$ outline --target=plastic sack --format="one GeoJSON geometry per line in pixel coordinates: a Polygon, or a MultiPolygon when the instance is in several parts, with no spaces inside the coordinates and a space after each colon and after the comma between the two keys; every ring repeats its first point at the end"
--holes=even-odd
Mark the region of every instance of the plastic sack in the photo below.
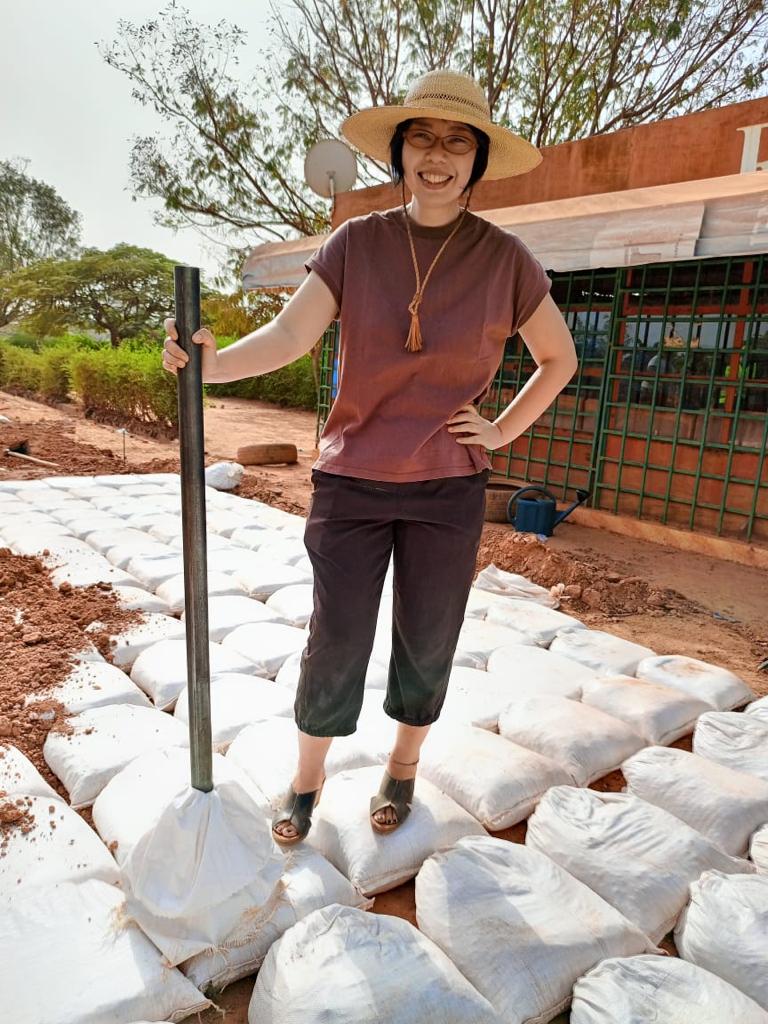
{"type": "Polygon", "coordinates": [[[289,930],[272,946],[257,977],[248,1012],[248,1024],[326,1024],[380,1024],[384,1019],[389,1024],[500,1024],[489,1003],[477,993],[445,955],[406,921],[391,916],[372,914],[352,908],[333,906],[315,911],[289,930]]]}
{"type": "Polygon", "coordinates": [[[509,627],[474,619],[465,619],[459,633],[457,644],[457,652],[462,652],[472,657],[478,668],[485,669],[492,653],[499,648],[513,644],[520,645],[533,645],[533,641],[524,633],[509,627]]]}
{"type": "Polygon", "coordinates": [[[202,992],[211,987],[217,992],[233,982],[258,970],[272,945],[291,927],[314,911],[333,904],[369,909],[374,902],[367,899],[324,858],[316,852],[300,845],[287,852],[281,882],[281,896],[273,913],[254,936],[242,945],[230,944],[198,954],[181,964],[181,970],[202,992]]]}
{"type": "Polygon", "coordinates": [[[745,713],[749,714],[759,719],[764,722],[768,723],[768,696],[757,699],[751,703],[744,709],[745,713]]]}
{"type": "MultiPolygon", "coordinates": [[[[500,715],[512,702],[538,693],[538,688],[529,681],[517,681],[477,669],[454,665],[451,671],[445,700],[441,712],[441,720],[464,725],[470,725],[496,732],[500,715]]],[[[564,683],[561,689],[566,695],[578,697],[579,690],[564,683]]]]}
{"type": "Polygon", "coordinates": [[[239,626],[225,637],[222,643],[225,649],[237,652],[252,662],[256,673],[273,679],[288,656],[304,649],[308,637],[303,631],[295,627],[278,623],[262,622],[239,626]]]}
{"type": "Polygon", "coordinates": [[[417,778],[411,813],[397,830],[385,836],[378,835],[371,827],[369,817],[371,797],[378,791],[383,775],[380,767],[369,767],[339,773],[326,781],[320,801],[313,815],[313,824],[307,842],[321,853],[366,895],[374,895],[395,887],[416,875],[424,860],[436,850],[449,846],[462,836],[484,834],[484,830],[474,818],[424,778],[417,778]]]}
{"type": "Polygon", "coordinates": [[[290,585],[312,583],[312,574],[296,567],[282,564],[264,557],[257,562],[246,565],[235,571],[234,576],[243,586],[245,590],[251,597],[265,601],[278,590],[290,585]]]}
{"type": "Polygon", "coordinates": [[[153,592],[163,583],[178,575],[183,574],[184,568],[182,554],[168,547],[166,555],[151,557],[146,557],[142,555],[135,555],[128,563],[128,572],[143,586],[153,592]]]}
{"type": "Polygon", "coordinates": [[[159,952],[141,930],[126,919],[125,898],[118,888],[96,879],[78,883],[64,882],[51,889],[35,889],[23,894],[0,915],[0,986],[6,1006],[12,1009],[13,1024],[42,1024],[49,1021],[70,1024],[93,1024],[154,1018],[177,1022],[206,1009],[211,1004],[180,971],[166,967],[159,952]],[[40,968],[42,956],[46,959],[44,977],[40,968]]]}
{"type": "Polygon", "coordinates": [[[696,1024],[724,1024],[731,1021],[740,1024],[768,1024],[768,1014],[751,999],[716,975],[678,958],[641,955],[628,958],[605,959],[575,983],[569,1024],[648,1024],[650,1012],[656,1020],[665,1024],[690,1024],[694,1014],[696,1024]]]}
{"type": "Polygon", "coordinates": [[[693,751],[701,756],[739,771],[747,772],[768,781],[768,722],[762,721],[757,715],[734,712],[708,712],[700,717],[694,732],[693,751]]]}
{"type": "Polygon", "coordinates": [[[764,875],[733,876],[710,870],[690,886],[690,900],[675,930],[675,943],[680,956],[721,977],[758,1003],[764,1010],[768,1010],[768,877],[764,875]]]}
{"type": "MultiPolygon", "coordinates": [[[[156,591],[159,598],[166,602],[171,613],[180,614],[185,610],[185,588],[184,575],[180,575],[172,577],[159,585],[156,591]]],[[[244,588],[232,576],[223,572],[212,570],[206,574],[206,588],[209,599],[216,596],[244,595],[244,588]]]]}
{"type": "Polygon", "coordinates": [[[108,852],[95,833],[80,816],[59,799],[41,796],[13,797],[33,820],[28,830],[12,829],[4,835],[0,860],[0,908],[11,904],[26,890],[34,888],[49,888],[63,881],[80,882],[94,877],[110,884],[119,883],[120,874],[108,852]]]}
{"type": "Polygon", "coordinates": [[[41,796],[57,800],[61,799],[59,795],[44,779],[32,762],[14,746],[0,744],[0,790],[10,796],[16,795],[41,796]]]}
{"type": "Polygon", "coordinates": [[[490,606],[485,619],[487,623],[494,623],[512,628],[528,637],[530,642],[541,647],[548,647],[559,631],[565,628],[580,629],[586,627],[577,619],[531,600],[507,598],[504,604],[498,603],[490,606]]]}
{"type": "Polygon", "coordinates": [[[516,745],[498,735],[480,728],[447,726],[441,721],[432,728],[421,751],[419,769],[420,775],[454,800],[491,832],[506,829],[528,817],[549,787],[569,784],[568,774],[550,759],[516,745]]]}
{"type": "Polygon", "coordinates": [[[679,690],[706,702],[715,710],[726,711],[740,706],[751,700],[754,694],[744,681],[727,669],[691,657],[672,655],[666,655],[644,659],[637,666],[636,674],[639,679],[679,690]]]}
{"type": "Polygon", "coordinates": [[[120,607],[127,610],[139,610],[147,613],[154,612],[165,614],[169,614],[169,608],[165,601],[148,591],[140,587],[129,585],[117,585],[112,588],[120,607]]]}
{"type": "Polygon", "coordinates": [[[213,464],[205,468],[204,473],[206,486],[225,491],[232,490],[240,484],[244,473],[244,467],[239,463],[222,461],[213,464]]]}
{"type": "MultiPolygon", "coordinates": [[[[298,651],[286,658],[275,677],[275,682],[295,692],[298,686],[300,671],[301,652],[298,651]]],[[[386,690],[388,681],[388,668],[371,658],[366,670],[365,683],[365,689],[386,690]]]]}
{"type": "Polygon", "coordinates": [[[146,696],[130,679],[124,672],[114,666],[103,662],[81,662],[75,665],[61,683],[40,692],[32,692],[26,695],[25,706],[34,708],[35,703],[52,699],[60,703],[69,714],[76,714],[84,710],[107,705],[131,704],[150,708],[150,703],[146,696]]]}
{"type": "Polygon", "coordinates": [[[658,952],[643,933],[588,888],[547,857],[527,847],[486,836],[472,836],[427,859],[415,881],[418,928],[440,946],[467,979],[488,998],[505,1024],[544,1024],[569,1006],[574,981],[606,956],[632,956],[639,953],[658,952]]]}
{"type": "Polygon", "coordinates": [[[135,758],[148,751],[167,747],[188,745],[188,730],[177,720],[157,710],[129,705],[117,705],[91,709],[65,721],[72,729],[71,733],[49,731],[44,744],[43,754],[47,764],[67,789],[72,806],[77,809],[90,805],[108,782],[135,758]]]}
{"type": "Polygon", "coordinates": [[[634,675],[639,662],[643,659],[655,656],[655,652],[648,648],[620,638],[606,632],[580,628],[561,630],[550,645],[550,650],[585,665],[599,675],[634,675]]]}
{"type": "Polygon", "coordinates": [[[583,685],[582,702],[600,709],[629,725],[647,744],[666,745],[685,735],[691,733],[698,717],[709,709],[709,704],[679,690],[642,681],[627,675],[599,677],[583,685]]]}
{"type": "MultiPolygon", "coordinates": [[[[150,697],[157,708],[164,710],[172,707],[187,684],[187,661],[186,642],[183,638],[160,641],[145,649],[136,660],[131,670],[131,679],[150,697]]],[[[242,655],[219,644],[211,642],[209,646],[209,666],[211,678],[227,673],[240,673],[256,675],[255,665],[242,655]]]]}
{"type": "MultiPolygon", "coordinates": [[[[280,618],[262,603],[252,598],[240,594],[209,597],[208,612],[209,638],[213,641],[220,642],[229,633],[233,632],[238,626],[259,622],[280,622],[280,618]]],[[[182,612],[181,620],[185,621],[185,616],[182,612]]]]}
{"type": "Polygon", "coordinates": [[[716,869],[731,873],[752,873],[753,867],[748,861],[730,857],[696,831],[663,810],[626,793],[599,793],[589,789],[557,786],[545,794],[528,823],[526,845],[545,854],[603,898],[654,941],[658,941],[671,930],[687,901],[689,884],[707,870],[716,869]]]}
{"type": "Polygon", "coordinates": [[[313,611],[313,584],[297,584],[282,588],[271,595],[266,602],[266,606],[275,613],[281,619],[296,627],[303,628],[309,621],[313,611]]]}
{"type": "Polygon", "coordinates": [[[749,855],[759,873],[768,875],[768,823],[755,831],[750,842],[749,855]]]}
{"type": "Polygon", "coordinates": [[[142,622],[128,627],[117,634],[111,637],[111,656],[113,663],[128,672],[140,654],[149,647],[161,640],[185,637],[184,625],[170,616],[154,613],[147,613],[142,622]]]}
{"type": "Polygon", "coordinates": [[[768,782],[751,775],[734,770],[683,750],[653,746],[641,750],[621,766],[630,793],[669,812],[695,829],[724,851],[735,856],[746,855],[752,833],[762,824],[768,822],[768,782]]]}
{"type": "MultiPolygon", "coordinates": [[[[228,746],[242,730],[252,723],[275,717],[287,717],[293,719],[293,698],[285,688],[257,676],[238,673],[225,673],[210,679],[210,705],[212,742],[219,748],[228,746]]],[[[189,723],[188,692],[186,688],[180,694],[174,710],[174,717],[185,723],[189,723]]]]}
{"type": "Polygon", "coordinates": [[[94,824],[120,863],[129,912],[173,966],[209,948],[246,943],[273,914],[281,894],[279,881],[283,868],[282,858],[271,837],[261,795],[241,772],[219,755],[213,756],[213,791],[204,794],[189,785],[189,753],[177,749],[160,752],[133,762],[102,793],[94,808],[94,824]]]}
{"type": "Polygon", "coordinates": [[[479,573],[474,582],[475,588],[508,597],[530,600],[547,607],[557,608],[558,602],[548,589],[540,586],[520,575],[501,570],[492,563],[479,573]]]}
{"type": "Polygon", "coordinates": [[[499,717],[499,731],[506,739],[550,758],[563,768],[576,786],[585,786],[614,770],[644,745],[643,739],[625,723],[597,708],[564,698],[546,695],[539,697],[531,697],[511,702],[499,717]]]}
{"type": "Polygon", "coordinates": [[[594,671],[572,660],[539,647],[524,645],[511,645],[496,649],[488,659],[487,670],[489,674],[502,676],[515,686],[522,683],[527,693],[550,694],[577,700],[581,697],[583,683],[594,678],[594,671]]]}

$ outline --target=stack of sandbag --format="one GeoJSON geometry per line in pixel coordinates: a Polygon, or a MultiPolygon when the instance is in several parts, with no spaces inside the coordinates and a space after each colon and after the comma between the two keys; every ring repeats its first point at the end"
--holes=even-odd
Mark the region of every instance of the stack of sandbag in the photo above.
{"type": "Polygon", "coordinates": [[[750,873],[755,870],[751,862],[727,855],[699,833],[670,814],[629,794],[605,793],[571,787],[554,787],[546,793],[528,822],[526,845],[548,856],[598,894],[654,941],[658,941],[673,928],[688,898],[688,888],[704,871],[714,869],[730,873],[750,873]]]}
{"type": "Polygon", "coordinates": [[[645,1024],[650,1020],[671,1024],[690,1024],[693,1018],[697,1024],[768,1024],[768,1013],[752,1000],[730,984],[710,972],[678,958],[641,955],[625,958],[611,958],[602,961],[577,982],[574,991],[569,1024],[645,1024]]]}
{"type": "Polygon", "coordinates": [[[693,751],[703,757],[739,771],[750,773],[768,781],[768,723],[756,715],[733,712],[708,712],[700,717],[694,733],[693,751]]]}
{"type": "Polygon", "coordinates": [[[666,745],[692,732],[698,717],[709,710],[709,704],[677,689],[642,681],[626,675],[598,677],[583,686],[582,701],[607,713],[625,722],[648,744],[666,745]]]}
{"type": "Polygon", "coordinates": [[[705,873],[699,880],[691,885],[690,900],[675,930],[675,942],[679,955],[729,982],[759,1004],[764,1010],[768,1010],[768,879],[765,875],[733,876],[714,870],[705,873]]]}
{"type": "Polygon", "coordinates": [[[530,1021],[547,1022],[568,1007],[574,982],[606,956],[626,956],[657,951],[648,938],[611,906],[549,858],[529,848],[487,836],[471,836],[427,859],[416,879],[416,909],[419,929],[440,947],[475,988],[487,998],[505,1024],[523,1024],[530,1021]]]}
{"type": "Polygon", "coordinates": [[[635,670],[642,659],[655,656],[655,652],[646,647],[623,639],[606,632],[581,628],[567,628],[559,631],[549,648],[552,652],[569,658],[591,669],[598,675],[635,675],[635,670]]]}
{"type": "Polygon", "coordinates": [[[444,953],[406,921],[385,915],[369,914],[353,908],[332,906],[313,912],[285,933],[271,948],[258,975],[248,1011],[248,1024],[326,1024],[379,1024],[386,1020],[388,1024],[501,1024],[489,1002],[478,993],[444,953]]]}
{"type": "Polygon", "coordinates": [[[679,690],[706,702],[715,710],[728,711],[746,704],[755,695],[741,678],[728,670],[694,658],[677,655],[665,655],[643,659],[637,666],[636,674],[638,679],[679,690]]]}

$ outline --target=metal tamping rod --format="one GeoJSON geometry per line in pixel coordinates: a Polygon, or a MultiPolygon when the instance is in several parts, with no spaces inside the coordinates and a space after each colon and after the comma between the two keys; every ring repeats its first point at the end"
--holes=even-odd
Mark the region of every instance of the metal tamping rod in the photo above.
{"type": "Polygon", "coordinates": [[[207,563],[201,348],[190,340],[200,326],[200,270],[194,267],[174,266],[175,315],[179,344],[189,355],[189,363],[177,373],[180,451],[182,527],[185,596],[186,645],[191,759],[191,784],[196,789],[207,793],[213,789],[208,626],[207,563]]]}

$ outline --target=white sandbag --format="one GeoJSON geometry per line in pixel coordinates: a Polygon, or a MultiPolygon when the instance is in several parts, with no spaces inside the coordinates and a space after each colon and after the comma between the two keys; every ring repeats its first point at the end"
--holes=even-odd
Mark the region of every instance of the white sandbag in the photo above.
{"type": "MultiPolygon", "coordinates": [[[[292,718],[284,717],[264,720],[248,726],[239,733],[229,746],[226,756],[245,772],[258,787],[271,807],[277,808],[295,775],[298,761],[298,739],[297,728],[292,718]]],[[[335,738],[326,757],[325,772],[328,779],[344,771],[385,764],[392,740],[382,731],[377,735],[364,723],[353,735],[335,738]]]]}
{"type": "Polygon", "coordinates": [[[134,556],[128,563],[128,571],[141,585],[154,592],[161,584],[174,577],[184,573],[183,555],[169,548],[167,553],[161,556],[153,557],[134,556]]]}
{"type": "Polygon", "coordinates": [[[528,822],[526,845],[549,857],[599,895],[654,941],[658,941],[672,929],[688,898],[688,887],[702,872],[713,868],[729,873],[750,873],[755,869],[747,860],[730,857],[699,833],[670,814],[629,794],[556,786],[546,793],[528,822]]]}
{"type": "Polygon", "coordinates": [[[527,847],[486,836],[461,839],[452,849],[440,851],[426,861],[416,879],[416,905],[418,928],[440,946],[467,979],[488,998],[505,1024],[549,1021],[568,1006],[574,981],[607,956],[624,956],[657,951],[644,934],[588,888],[547,857],[527,847]]]}
{"type": "Polygon", "coordinates": [[[411,814],[392,834],[379,835],[370,827],[370,798],[378,792],[382,777],[381,767],[369,767],[339,773],[326,781],[320,801],[313,814],[313,823],[307,842],[321,853],[366,895],[373,895],[393,888],[416,875],[424,860],[435,851],[451,845],[463,836],[484,834],[484,830],[473,817],[424,778],[417,778],[411,814]]]}
{"type": "MultiPolygon", "coordinates": [[[[185,588],[184,575],[180,574],[169,579],[157,587],[157,595],[166,602],[172,614],[181,614],[185,607],[185,588]]],[[[206,574],[206,584],[208,597],[221,596],[243,596],[244,592],[242,587],[232,576],[225,573],[211,570],[206,574]]]]}
{"type": "Polygon", "coordinates": [[[266,602],[266,606],[273,611],[283,620],[296,627],[303,628],[309,621],[313,611],[313,584],[298,584],[282,588],[271,595],[266,602]]]}
{"type": "Polygon", "coordinates": [[[253,550],[257,550],[262,544],[262,538],[264,534],[269,528],[257,522],[249,522],[244,525],[240,525],[229,534],[229,538],[232,543],[245,548],[253,550]]]}
{"type": "Polygon", "coordinates": [[[765,696],[754,701],[745,708],[745,713],[752,715],[764,722],[768,723],[768,696],[765,696]]]}
{"type": "Polygon", "coordinates": [[[768,781],[768,723],[753,714],[748,715],[736,712],[708,712],[699,718],[694,732],[693,751],[701,756],[739,771],[747,772],[768,781]]]}
{"type": "MultiPolygon", "coordinates": [[[[454,665],[451,671],[445,700],[440,719],[460,724],[471,725],[497,733],[500,714],[514,701],[538,694],[539,688],[530,682],[514,681],[503,676],[473,668],[454,665]]],[[[560,688],[567,696],[578,697],[580,689],[564,685],[560,688]]]]}
{"type": "Polygon", "coordinates": [[[683,750],[655,746],[642,749],[621,766],[630,793],[669,812],[701,833],[722,850],[735,856],[746,855],[752,833],[761,825],[768,822],[768,782],[743,772],[739,772],[683,750]]]}
{"type": "Polygon", "coordinates": [[[582,629],[565,629],[560,631],[550,646],[550,650],[578,662],[592,669],[599,675],[634,675],[637,666],[642,659],[656,656],[655,652],[646,647],[620,638],[606,632],[582,629]]]}
{"type": "Polygon", "coordinates": [[[76,538],[85,541],[89,534],[102,530],[118,530],[126,524],[116,515],[109,513],[95,511],[91,514],[81,514],[71,522],[66,524],[76,538]]]}
{"type": "MultiPolygon", "coordinates": [[[[283,663],[275,677],[275,682],[295,692],[298,685],[300,670],[301,650],[288,657],[283,663]]],[[[386,690],[388,680],[388,671],[386,666],[371,659],[367,667],[365,679],[365,689],[386,690]]]]}
{"type": "MultiPolygon", "coordinates": [[[[262,603],[239,592],[237,595],[209,596],[208,611],[209,639],[219,642],[229,633],[233,632],[238,626],[259,622],[281,622],[280,617],[262,603]]],[[[186,620],[183,612],[180,619],[186,620]]]]}
{"type": "Polygon", "coordinates": [[[646,1024],[653,1019],[664,1024],[703,1024],[724,1024],[731,1021],[740,1024],[768,1024],[768,1014],[751,999],[716,975],[684,960],[673,957],[643,955],[626,958],[605,959],[575,983],[569,1024],[646,1024]]]}
{"type": "Polygon", "coordinates": [[[577,619],[531,600],[507,598],[504,604],[490,605],[484,621],[509,627],[526,635],[533,644],[547,648],[559,631],[564,628],[583,629],[584,625],[577,619]]]}
{"type": "Polygon", "coordinates": [[[284,587],[295,584],[304,584],[312,582],[311,574],[294,566],[284,565],[275,561],[270,561],[265,557],[256,564],[249,563],[234,573],[236,579],[240,582],[251,597],[265,601],[275,592],[284,587]]]}
{"type": "Polygon", "coordinates": [[[570,780],[566,772],[550,759],[516,745],[498,735],[480,728],[445,725],[441,719],[431,730],[421,750],[419,768],[420,775],[454,800],[491,832],[506,829],[528,817],[549,787],[569,784],[570,780]]]}
{"type": "MultiPolygon", "coordinates": [[[[228,746],[245,727],[266,718],[281,717],[293,718],[293,699],[286,689],[252,674],[226,673],[212,677],[210,685],[210,705],[212,742],[220,749],[228,746]]],[[[189,722],[188,691],[185,687],[180,694],[175,707],[174,716],[185,723],[189,722]]]]}
{"type": "Polygon", "coordinates": [[[295,627],[278,623],[260,622],[239,626],[225,637],[222,643],[225,648],[239,653],[252,662],[256,673],[273,679],[287,657],[305,647],[307,638],[303,631],[295,627]]]}
{"type": "Polygon", "coordinates": [[[468,654],[478,663],[478,667],[485,668],[491,654],[500,647],[512,644],[525,645],[533,645],[533,641],[523,632],[508,627],[473,619],[465,619],[459,633],[457,644],[457,650],[468,654]]]}
{"type": "Polygon", "coordinates": [[[67,789],[72,806],[77,809],[90,805],[111,778],[134,759],[143,753],[165,747],[188,745],[188,731],[182,723],[172,717],[154,709],[127,705],[119,705],[91,709],[66,720],[72,729],[71,733],[49,732],[44,743],[43,754],[47,764],[67,789]]]}
{"type": "Polygon", "coordinates": [[[369,909],[374,902],[367,899],[323,857],[315,851],[300,845],[287,852],[281,882],[282,893],[274,912],[257,933],[242,945],[227,943],[222,947],[208,950],[191,958],[181,965],[181,971],[203,992],[210,987],[217,992],[233,982],[258,970],[272,945],[291,927],[314,911],[333,904],[369,909]]]}
{"type": "MultiPolygon", "coordinates": [[[[208,531],[206,535],[206,548],[208,553],[225,550],[226,551],[231,551],[233,546],[231,541],[227,538],[221,535],[208,531]]],[[[168,539],[168,547],[175,550],[183,552],[183,538],[180,534],[168,539]]]]}
{"type": "Polygon", "coordinates": [[[508,597],[530,600],[550,608],[556,608],[558,604],[557,600],[548,589],[540,586],[520,575],[502,570],[491,563],[479,573],[474,583],[475,588],[508,597]]]}
{"type": "Polygon", "coordinates": [[[598,677],[583,685],[582,701],[626,722],[647,744],[666,745],[692,732],[696,721],[710,707],[707,703],[679,690],[642,681],[630,676],[618,675],[598,677]]]}
{"type": "Polygon", "coordinates": [[[150,708],[150,703],[145,695],[126,674],[116,667],[102,660],[102,662],[78,662],[60,683],[41,692],[33,692],[26,695],[25,706],[29,707],[41,701],[54,700],[61,704],[69,714],[75,714],[88,709],[107,705],[130,704],[150,708]]]}
{"type": "Polygon", "coordinates": [[[146,613],[142,622],[127,627],[110,638],[111,647],[110,652],[113,663],[128,672],[140,654],[154,644],[162,640],[183,638],[186,634],[184,625],[171,616],[157,613],[146,613]]]}
{"type": "Polygon", "coordinates": [[[109,844],[120,857],[128,911],[173,966],[214,947],[235,946],[250,942],[274,913],[282,894],[280,879],[284,866],[279,850],[272,841],[260,795],[237,769],[216,755],[213,762],[214,788],[209,794],[191,788],[189,760],[178,749],[163,757],[150,757],[133,763],[114,780],[115,786],[102,794],[97,827],[108,835],[110,825],[117,838],[109,844]]]}
{"type": "MultiPolygon", "coordinates": [[[[187,656],[185,639],[171,639],[160,641],[145,649],[136,660],[131,670],[131,680],[150,697],[155,706],[161,710],[172,708],[180,694],[187,685],[187,656]]],[[[242,673],[248,675],[256,675],[253,663],[234,651],[212,641],[209,645],[209,670],[212,679],[225,673],[242,673]]]]}
{"type": "MultiPolygon", "coordinates": [[[[123,526],[112,529],[98,529],[87,535],[86,540],[89,546],[106,557],[110,551],[116,551],[116,549],[124,549],[123,553],[126,554],[130,551],[134,554],[149,546],[159,547],[163,554],[169,554],[166,549],[145,532],[123,526]]],[[[116,557],[109,560],[125,568],[130,559],[116,557]]]]}
{"type": "Polygon", "coordinates": [[[487,668],[488,673],[504,677],[515,687],[522,683],[526,693],[530,691],[542,694],[552,694],[578,700],[581,696],[583,682],[594,678],[594,671],[565,657],[539,647],[524,645],[511,645],[496,649],[488,659],[487,668]]]}
{"type": "Polygon", "coordinates": [[[79,883],[63,882],[52,889],[35,889],[23,894],[0,917],[0,987],[6,1007],[12,1008],[13,1024],[104,1024],[152,1018],[178,1022],[206,1009],[211,1004],[180,971],[166,967],[159,952],[139,928],[126,919],[125,897],[117,887],[95,879],[79,883]],[[44,958],[45,970],[41,975],[41,963],[44,958]]]}
{"type": "Polygon", "coordinates": [[[11,829],[4,834],[0,848],[0,907],[7,906],[16,900],[21,893],[31,888],[49,888],[63,881],[83,881],[90,878],[96,878],[113,885],[119,883],[120,873],[102,842],[81,817],[61,800],[40,796],[25,796],[13,798],[33,821],[29,830],[11,829]]]}
{"type": "Polygon", "coordinates": [[[675,930],[675,943],[680,956],[721,977],[758,1003],[764,1010],[768,1010],[768,875],[733,876],[717,871],[708,871],[690,886],[690,900],[675,930]]]}
{"type": "Polygon", "coordinates": [[[405,920],[387,915],[370,914],[352,907],[331,906],[313,912],[289,930],[272,946],[258,975],[248,1010],[248,1024],[324,1024],[331,1021],[335,1024],[403,1024],[499,1024],[489,1003],[479,995],[439,949],[405,920]]]}
{"type": "Polygon", "coordinates": [[[147,613],[154,612],[168,615],[170,611],[166,602],[150,592],[138,586],[126,585],[113,586],[112,590],[120,606],[126,610],[139,610],[147,613]]]}
{"type": "Polygon", "coordinates": [[[768,874],[768,823],[755,831],[750,841],[749,854],[750,858],[755,865],[758,872],[762,874],[768,874]]]}
{"type": "Polygon", "coordinates": [[[248,526],[250,521],[238,512],[217,507],[209,507],[206,516],[207,526],[210,533],[219,535],[230,539],[235,532],[248,526]]]}
{"type": "Polygon", "coordinates": [[[0,744],[0,790],[10,796],[19,795],[40,796],[56,800],[60,799],[59,795],[44,779],[32,762],[14,746],[0,744]]]}
{"type": "Polygon", "coordinates": [[[643,739],[625,723],[597,708],[564,698],[546,695],[514,701],[499,715],[499,732],[507,739],[550,758],[567,771],[576,786],[585,786],[620,767],[621,763],[645,745],[643,739]]]}
{"type": "Polygon", "coordinates": [[[181,537],[182,531],[182,523],[181,516],[169,513],[165,513],[158,516],[153,517],[152,522],[147,522],[146,529],[151,536],[164,543],[168,543],[177,538],[181,537]]]}
{"type": "Polygon", "coordinates": [[[221,490],[231,490],[239,485],[244,473],[244,467],[239,463],[228,461],[221,461],[206,467],[204,471],[206,485],[221,490]]]}
{"type": "Polygon", "coordinates": [[[40,553],[47,548],[48,543],[56,544],[60,539],[69,538],[76,540],[69,526],[24,510],[20,513],[11,513],[16,521],[3,520],[2,535],[5,543],[18,553],[23,554],[32,553],[27,550],[21,550],[36,547],[40,553]],[[34,540],[28,540],[30,532],[34,528],[34,540]]]}
{"type": "Polygon", "coordinates": [[[639,679],[679,690],[706,702],[715,710],[726,711],[739,707],[751,700],[754,694],[747,684],[738,676],[726,669],[691,657],[675,655],[665,655],[657,657],[643,659],[637,666],[636,674],[639,679]]]}
{"type": "Polygon", "coordinates": [[[498,605],[503,606],[509,599],[499,594],[493,593],[487,590],[480,589],[473,585],[470,589],[465,610],[465,618],[476,618],[481,620],[485,620],[491,606],[498,605]]]}
{"type": "Polygon", "coordinates": [[[156,559],[169,557],[173,552],[167,544],[153,539],[147,534],[143,534],[144,539],[140,542],[119,543],[107,550],[105,554],[109,562],[125,570],[134,558],[156,559]]]}
{"type": "Polygon", "coordinates": [[[125,585],[137,585],[137,580],[129,573],[110,564],[107,559],[92,552],[89,556],[69,559],[63,564],[51,568],[50,579],[54,586],[59,587],[65,582],[74,587],[85,587],[108,583],[114,586],[125,585]]]}

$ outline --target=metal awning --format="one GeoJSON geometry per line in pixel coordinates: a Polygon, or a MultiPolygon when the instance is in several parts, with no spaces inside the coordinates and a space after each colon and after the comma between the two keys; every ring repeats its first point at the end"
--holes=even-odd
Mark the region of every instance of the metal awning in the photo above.
{"type": "MultiPolygon", "coordinates": [[[[768,251],[768,174],[760,171],[572,198],[548,202],[480,211],[476,214],[517,235],[526,243],[547,270],[562,271],[623,266],[718,256],[745,255],[768,251]]],[[[284,242],[266,244],[255,248],[243,266],[243,285],[246,290],[293,290],[305,278],[304,262],[328,236],[316,236],[284,242]]]]}

